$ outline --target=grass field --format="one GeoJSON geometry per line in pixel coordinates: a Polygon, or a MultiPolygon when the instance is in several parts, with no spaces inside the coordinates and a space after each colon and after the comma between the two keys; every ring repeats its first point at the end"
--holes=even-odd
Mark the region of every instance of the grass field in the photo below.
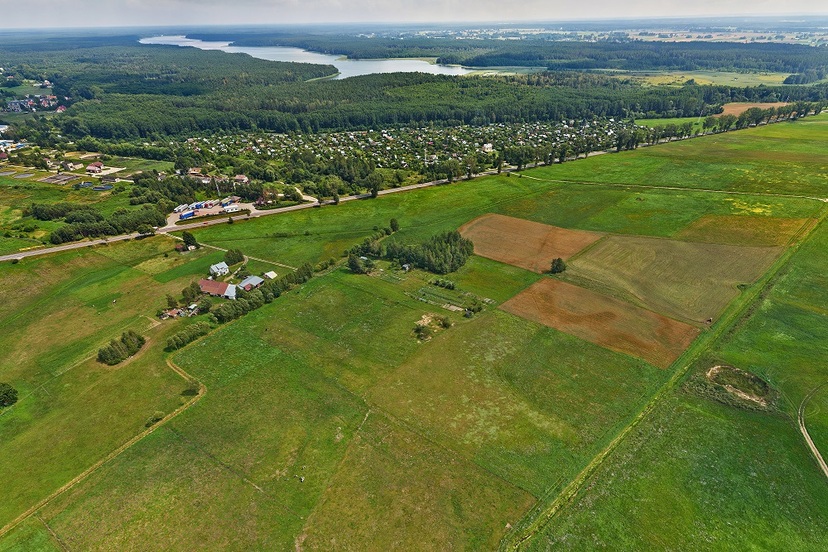
{"type": "Polygon", "coordinates": [[[186,400],[180,394],[188,384],[166,366],[162,344],[175,325],[157,325],[149,316],[162,304],[165,291],[177,294],[186,283],[171,281],[164,287],[136,268],[146,258],[172,248],[172,240],[158,238],[100,248],[92,252],[76,252],[0,266],[0,282],[4,289],[27,289],[26,294],[11,294],[0,308],[0,348],[5,352],[0,359],[0,380],[11,382],[21,395],[18,404],[0,414],[0,436],[5,444],[0,466],[6,498],[0,506],[0,527],[141,431],[153,412],[170,412],[186,400]],[[146,336],[149,342],[137,357],[112,368],[95,362],[96,349],[129,328],[146,336]]]}
{"type": "MultiPolygon", "coordinates": [[[[596,287],[698,316],[734,297],[721,321],[715,321],[675,364],[665,369],[497,309],[533,287],[569,284],[478,256],[451,276],[458,289],[448,291],[429,284],[434,275],[393,269],[384,261],[370,277],[335,268],[171,355],[161,351],[166,335],[189,321],[150,323],[167,292],[176,294],[224,254],[207,248],[182,255],[171,252],[173,241],[160,237],[0,265],[0,286],[18,291],[0,301],[0,381],[10,380],[22,393],[18,405],[0,414],[0,472],[9,495],[0,507],[0,526],[143,430],[148,416],[180,406],[187,383],[166,365],[169,358],[205,385],[206,393],[195,404],[55,498],[0,539],[0,550],[225,549],[492,549],[537,517],[588,466],[582,487],[524,548],[678,549],[824,548],[828,489],[794,422],[802,398],[826,380],[828,227],[797,223],[823,216],[824,204],[801,196],[822,194],[828,119],[821,117],[692,140],[505,175],[198,230],[199,241],[294,266],[335,257],[396,217],[403,228],[388,239],[412,244],[491,212],[563,228],[611,234],[571,260],[567,278],[589,269],[596,287]],[[714,363],[731,365],[760,376],[779,392],[778,408],[758,413],[717,401],[690,384],[714,363]],[[139,329],[151,339],[141,356],[119,367],[104,368],[89,359],[99,345],[128,328],[139,329]],[[450,325],[421,342],[413,332],[417,321],[446,316],[450,325]],[[471,319],[442,307],[442,303],[489,299],[471,319]],[[738,290],[735,285],[756,280],[779,254],[768,281],[738,290]]],[[[820,393],[805,412],[817,446],[828,448],[827,393],[820,393]]]]}
{"type": "Polygon", "coordinates": [[[609,236],[570,262],[565,276],[574,283],[583,281],[603,289],[609,289],[620,296],[672,317],[699,323],[718,316],[722,310],[739,292],[738,285],[752,283],[763,274],[781,253],[782,249],[705,244],[645,237],[609,236]]]}

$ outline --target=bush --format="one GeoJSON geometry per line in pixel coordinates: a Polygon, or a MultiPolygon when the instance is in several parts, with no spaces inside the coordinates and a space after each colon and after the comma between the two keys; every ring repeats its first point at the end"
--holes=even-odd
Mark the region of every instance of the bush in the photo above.
{"type": "Polygon", "coordinates": [[[209,333],[211,328],[209,324],[205,322],[199,322],[189,326],[168,338],[167,343],[167,350],[177,350],[194,341],[200,337],[209,333]]]}
{"type": "Polygon", "coordinates": [[[105,346],[98,350],[97,361],[110,365],[115,365],[136,354],[145,343],[145,338],[130,329],[129,331],[123,333],[120,340],[113,340],[105,346]]]}
{"type": "Polygon", "coordinates": [[[556,274],[564,272],[566,269],[566,265],[562,258],[557,258],[552,261],[551,265],[550,274],[556,274]]]}
{"type": "Polygon", "coordinates": [[[0,407],[6,407],[14,405],[18,399],[18,394],[17,390],[7,383],[0,382],[0,407]]]}

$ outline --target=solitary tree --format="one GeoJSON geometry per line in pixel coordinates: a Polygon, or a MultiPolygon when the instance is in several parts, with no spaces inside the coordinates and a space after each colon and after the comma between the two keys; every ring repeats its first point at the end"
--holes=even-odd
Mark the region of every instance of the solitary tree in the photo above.
{"type": "Polygon", "coordinates": [[[392,232],[396,233],[399,229],[400,228],[398,220],[396,218],[392,218],[390,221],[389,225],[392,232]]]}
{"type": "Polygon", "coordinates": [[[200,247],[195,237],[188,231],[184,231],[182,234],[182,238],[186,246],[191,247],[189,246],[200,247]]]}
{"type": "Polygon", "coordinates": [[[562,258],[555,258],[552,262],[550,272],[553,274],[563,273],[566,269],[566,265],[562,258]]]}
{"type": "Polygon", "coordinates": [[[18,394],[17,390],[7,383],[0,382],[0,407],[7,407],[12,405],[16,403],[18,399],[18,394]]]}

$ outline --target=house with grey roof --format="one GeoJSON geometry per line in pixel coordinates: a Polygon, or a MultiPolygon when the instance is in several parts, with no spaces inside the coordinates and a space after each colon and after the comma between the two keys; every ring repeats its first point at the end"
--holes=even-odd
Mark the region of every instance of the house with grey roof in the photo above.
{"type": "Polygon", "coordinates": [[[223,261],[210,266],[210,274],[215,277],[223,276],[229,273],[229,268],[227,264],[223,261]]]}
{"type": "Polygon", "coordinates": [[[261,277],[250,275],[237,285],[246,291],[250,291],[251,290],[259,287],[264,281],[261,277]]]}

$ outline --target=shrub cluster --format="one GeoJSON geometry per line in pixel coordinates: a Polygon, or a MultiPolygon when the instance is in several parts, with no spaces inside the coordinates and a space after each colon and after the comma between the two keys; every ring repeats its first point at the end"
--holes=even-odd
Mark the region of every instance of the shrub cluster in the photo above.
{"type": "Polygon", "coordinates": [[[17,402],[18,398],[18,391],[8,383],[0,382],[0,408],[5,407],[11,406],[17,402]]]}
{"type": "Polygon", "coordinates": [[[457,270],[464,265],[473,251],[473,245],[471,241],[462,237],[457,231],[449,231],[434,236],[424,243],[417,245],[406,245],[393,243],[386,245],[385,257],[390,260],[395,260],[402,264],[410,264],[437,274],[446,274],[457,270]]]}
{"type": "Polygon", "coordinates": [[[430,282],[431,284],[445,289],[452,290],[456,289],[456,285],[454,281],[443,279],[435,279],[430,282]]]}
{"type": "Polygon", "coordinates": [[[105,346],[98,350],[97,361],[110,365],[115,365],[132,356],[139,351],[146,341],[144,337],[131,330],[123,333],[120,340],[113,340],[105,346]]]}
{"type": "Polygon", "coordinates": [[[79,240],[86,237],[96,237],[123,234],[133,232],[143,227],[163,226],[166,222],[165,215],[151,205],[145,205],[139,209],[129,210],[122,208],[118,209],[106,219],[97,211],[85,209],[73,209],[64,217],[67,224],[58,228],[51,233],[50,238],[51,243],[56,244],[79,240]]]}
{"type": "Polygon", "coordinates": [[[233,265],[244,261],[244,254],[238,249],[229,249],[224,256],[224,262],[228,265],[233,265]]]}
{"type": "Polygon", "coordinates": [[[211,326],[206,322],[199,322],[189,326],[173,335],[167,340],[167,350],[176,350],[181,348],[200,337],[209,333],[211,326]]]}

